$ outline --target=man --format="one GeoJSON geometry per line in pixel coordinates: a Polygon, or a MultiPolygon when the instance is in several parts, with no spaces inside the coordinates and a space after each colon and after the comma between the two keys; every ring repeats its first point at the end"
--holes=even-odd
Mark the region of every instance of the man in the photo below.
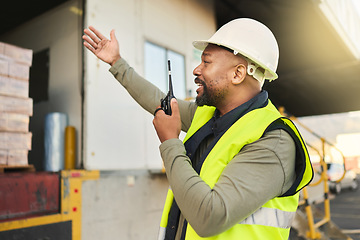
{"type": "Polygon", "coordinates": [[[137,74],[120,56],[118,43],[112,30],[109,40],[93,27],[84,30],[84,45],[99,58],[112,66],[110,71],[140,105],[150,113],[155,113],[153,123],[161,142],[160,149],[170,186],[161,221],[159,239],[288,239],[291,223],[297,208],[299,191],[311,181],[313,173],[305,145],[299,133],[291,121],[282,117],[270,101],[266,91],[261,89],[265,79],[273,80],[277,78],[276,70],[279,56],[277,42],[271,31],[261,23],[252,19],[240,18],[223,25],[209,40],[193,42],[194,46],[203,51],[201,64],[194,69],[195,83],[199,86],[195,103],[171,99],[172,115],[167,115],[159,109],[159,100],[166,95],[137,74]],[[178,138],[181,129],[187,133],[183,143],[178,138]]]}

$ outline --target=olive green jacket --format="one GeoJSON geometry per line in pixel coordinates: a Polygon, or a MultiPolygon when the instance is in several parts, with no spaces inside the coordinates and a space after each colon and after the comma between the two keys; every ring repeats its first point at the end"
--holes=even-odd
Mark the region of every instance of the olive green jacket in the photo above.
{"type": "MultiPolygon", "coordinates": [[[[182,214],[180,220],[178,229],[181,230],[184,218],[191,219],[190,224],[200,236],[211,236],[222,232],[229,228],[235,223],[244,219],[269,200],[285,193],[291,186],[295,179],[295,145],[290,135],[283,130],[275,130],[265,134],[262,138],[244,147],[225,168],[219,180],[212,189],[202,180],[192,167],[191,161],[186,155],[186,151],[182,141],[178,139],[171,139],[164,142],[160,145],[160,150],[169,183],[182,214]],[[223,219],[223,225],[218,224],[218,218],[223,219]]],[[[110,71],[134,99],[138,103],[149,113],[153,114],[160,101],[166,95],[155,86],[137,74],[127,63],[124,59],[121,59],[111,67],[110,71]]],[[[183,131],[187,132],[191,124],[197,105],[193,102],[183,101],[178,99],[183,131]]],[[[200,153],[205,149],[211,140],[200,144],[200,153]]],[[[175,240],[181,239],[179,230],[175,240]]]]}

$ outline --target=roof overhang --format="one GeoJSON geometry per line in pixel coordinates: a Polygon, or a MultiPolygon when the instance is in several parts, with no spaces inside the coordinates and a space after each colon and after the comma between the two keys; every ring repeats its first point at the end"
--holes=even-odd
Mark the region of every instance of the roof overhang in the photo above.
{"type": "Polygon", "coordinates": [[[265,83],[264,87],[268,92],[275,105],[284,107],[290,113],[296,116],[304,116],[336,113],[360,110],[360,62],[352,53],[318,7],[320,1],[308,0],[289,1],[271,0],[215,0],[218,27],[232,19],[240,17],[249,17],[260,21],[267,25],[273,32],[279,43],[280,53],[278,71],[279,79],[270,83],[265,83]]]}
{"type": "MultiPolygon", "coordinates": [[[[270,83],[265,83],[264,87],[268,92],[275,105],[284,107],[290,113],[296,116],[305,116],[344,112],[360,110],[360,61],[356,59],[339,35],[330,24],[318,7],[320,0],[294,0],[290,1],[274,0],[215,0],[216,19],[219,27],[233,18],[244,17],[254,18],[266,24],[274,33],[278,41],[280,49],[280,56],[278,70],[279,79],[270,83]]],[[[32,1],[7,1],[2,5],[5,10],[1,15],[0,35],[33,18],[69,0],[38,0],[35,5],[32,1]]]]}

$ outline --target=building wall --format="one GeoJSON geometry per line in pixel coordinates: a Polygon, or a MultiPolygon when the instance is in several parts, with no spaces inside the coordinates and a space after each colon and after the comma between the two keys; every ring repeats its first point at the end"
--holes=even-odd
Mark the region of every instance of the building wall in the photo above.
{"type": "Polygon", "coordinates": [[[157,239],[162,210],[164,205],[168,186],[167,180],[165,174],[149,175],[147,171],[105,171],[100,173],[100,180],[83,181],[82,192],[82,235],[81,239],[85,240],[114,239],[139,240],[157,239]]]}
{"type": "MultiPolygon", "coordinates": [[[[82,239],[90,240],[94,239],[156,239],[162,210],[168,186],[165,174],[157,173],[163,165],[158,150],[159,142],[152,125],[152,115],[144,112],[132,99],[108,71],[109,66],[98,60],[89,51],[84,52],[85,71],[84,86],[85,93],[84,138],[84,163],[86,169],[102,169],[100,179],[84,181],[82,191],[82,239]]],[[[203,0],[115,0],[87,0],[85,6],[85,26],[93,25],[109,38],[110,29],[115,29],[120,44],[121,54],[139,74],[144,75],[144,44],[147,40],[185,55],[186,66],[187,88],[195,92],[196,86],[193,82],[192,70],[199,62],[200,52],[195,50],[191,44],[193,40],[209,38],[216,28],[213,1],[203,0]]],[[[78,135],[78,150],[81,145],[81,137],[82,40],[81,1],[72,0],[30,21],[1,37],[8,42],[23,47],[33,49],[35,53],[46,48],[50,49],[49,101],[35,104],[32,120],[37,124],[34,130],[43,135],[45,113],[58,111],[67,113],[69,117],[69,124],[76,127],[78,135]]],[[[78,160],[82,154],[78,151],[78,160]]]]}
{"type": "MultiPolygon", "coordinates": [[[[156,239],[158,232],[162,210],[168,187],[168,183],[165,174],[153,174],[163,166],[158,149],[159,143],[152,124],[153,116],[141,109],[109,72],[110,66],[98,60],[89,52],[85,53],[85,87],[86,91],[85,136],[85,168],[102,170],[100,180],[83,182],[83,198],[82,239],[130,239],[156,239]]],[[[216,28],[213,1],[203,0],[176,0],[172,1],[162,0],[136,0],[132,1],[124,0],[113,1],[107,0],[88,0],[86,5],[85,26],[93,26],[102,32],[108,39],[111,29],[115,29],[115,34],[119,42],[121,55],[140,75],[144,75],[144,41],[149,41],[185,55],[187,86],[194,94],[196,87],[192,71],[199,62],[200,53],[194,49],[191,43],[195,40],[209,38],[216,28]]]]}
{"type": "MultiPolygon", "coordinates": [[[[109,38],[110,29],[115,29],[115,34],[119,42],[121,55],[140,75],[144,75],[144,45],[147,40],[177,52],[185,56],[186,66],[187,89],[195,93],[196,86],[193,81],[192,71],[199,62],[200,52],[195,50],[191,41],[202,39],[208,39],[216,29],[213,1],[201,0],[176,0],[172,1],[160,0],[136,0],[132,1],[124,0],[113,1],[109,0],[88,0],[86,5],[85,26],[92,25],[109,38]]],[[[154,130],[152,123],[153,115],[142,110],[123,88],[108,71],[109,65],[98,60],[91,52],[87,51],[85,55],[85,87],[86,91],[85,136],[85,157],[84,162],[87,169],[111,170],[116,169],[148,169],[157,171],[162,168],[162,163],[158,149],[160,143],[154,130]]]]}

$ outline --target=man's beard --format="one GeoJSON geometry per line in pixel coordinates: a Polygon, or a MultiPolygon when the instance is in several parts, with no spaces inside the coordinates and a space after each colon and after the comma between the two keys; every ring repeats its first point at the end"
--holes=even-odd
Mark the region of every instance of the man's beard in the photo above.
{"type": "Polygon", "coordinates": [[[211,106],[215,106],[216,108],[216,104],[220,101],[219,100],[223,98],[223,94],[221,94],[221,92],[216,93],[215,94],[213,89],[209,89],[204,81],[200,80],[203,87],[203,91],[202,95],[198,96],[200,95],[197,96],[195,101],[198,106],[205,106],[203,105],[211,106]]]}
{"type": "Polygon", "coordinates": [[[203,93],[200,97],[199,95],[197,96],[195,101],[198,106],[205,106],[203,105],[213,106],[213,102],[211,96],[209,94],[205,85],[203,85],[203,93]]]}

